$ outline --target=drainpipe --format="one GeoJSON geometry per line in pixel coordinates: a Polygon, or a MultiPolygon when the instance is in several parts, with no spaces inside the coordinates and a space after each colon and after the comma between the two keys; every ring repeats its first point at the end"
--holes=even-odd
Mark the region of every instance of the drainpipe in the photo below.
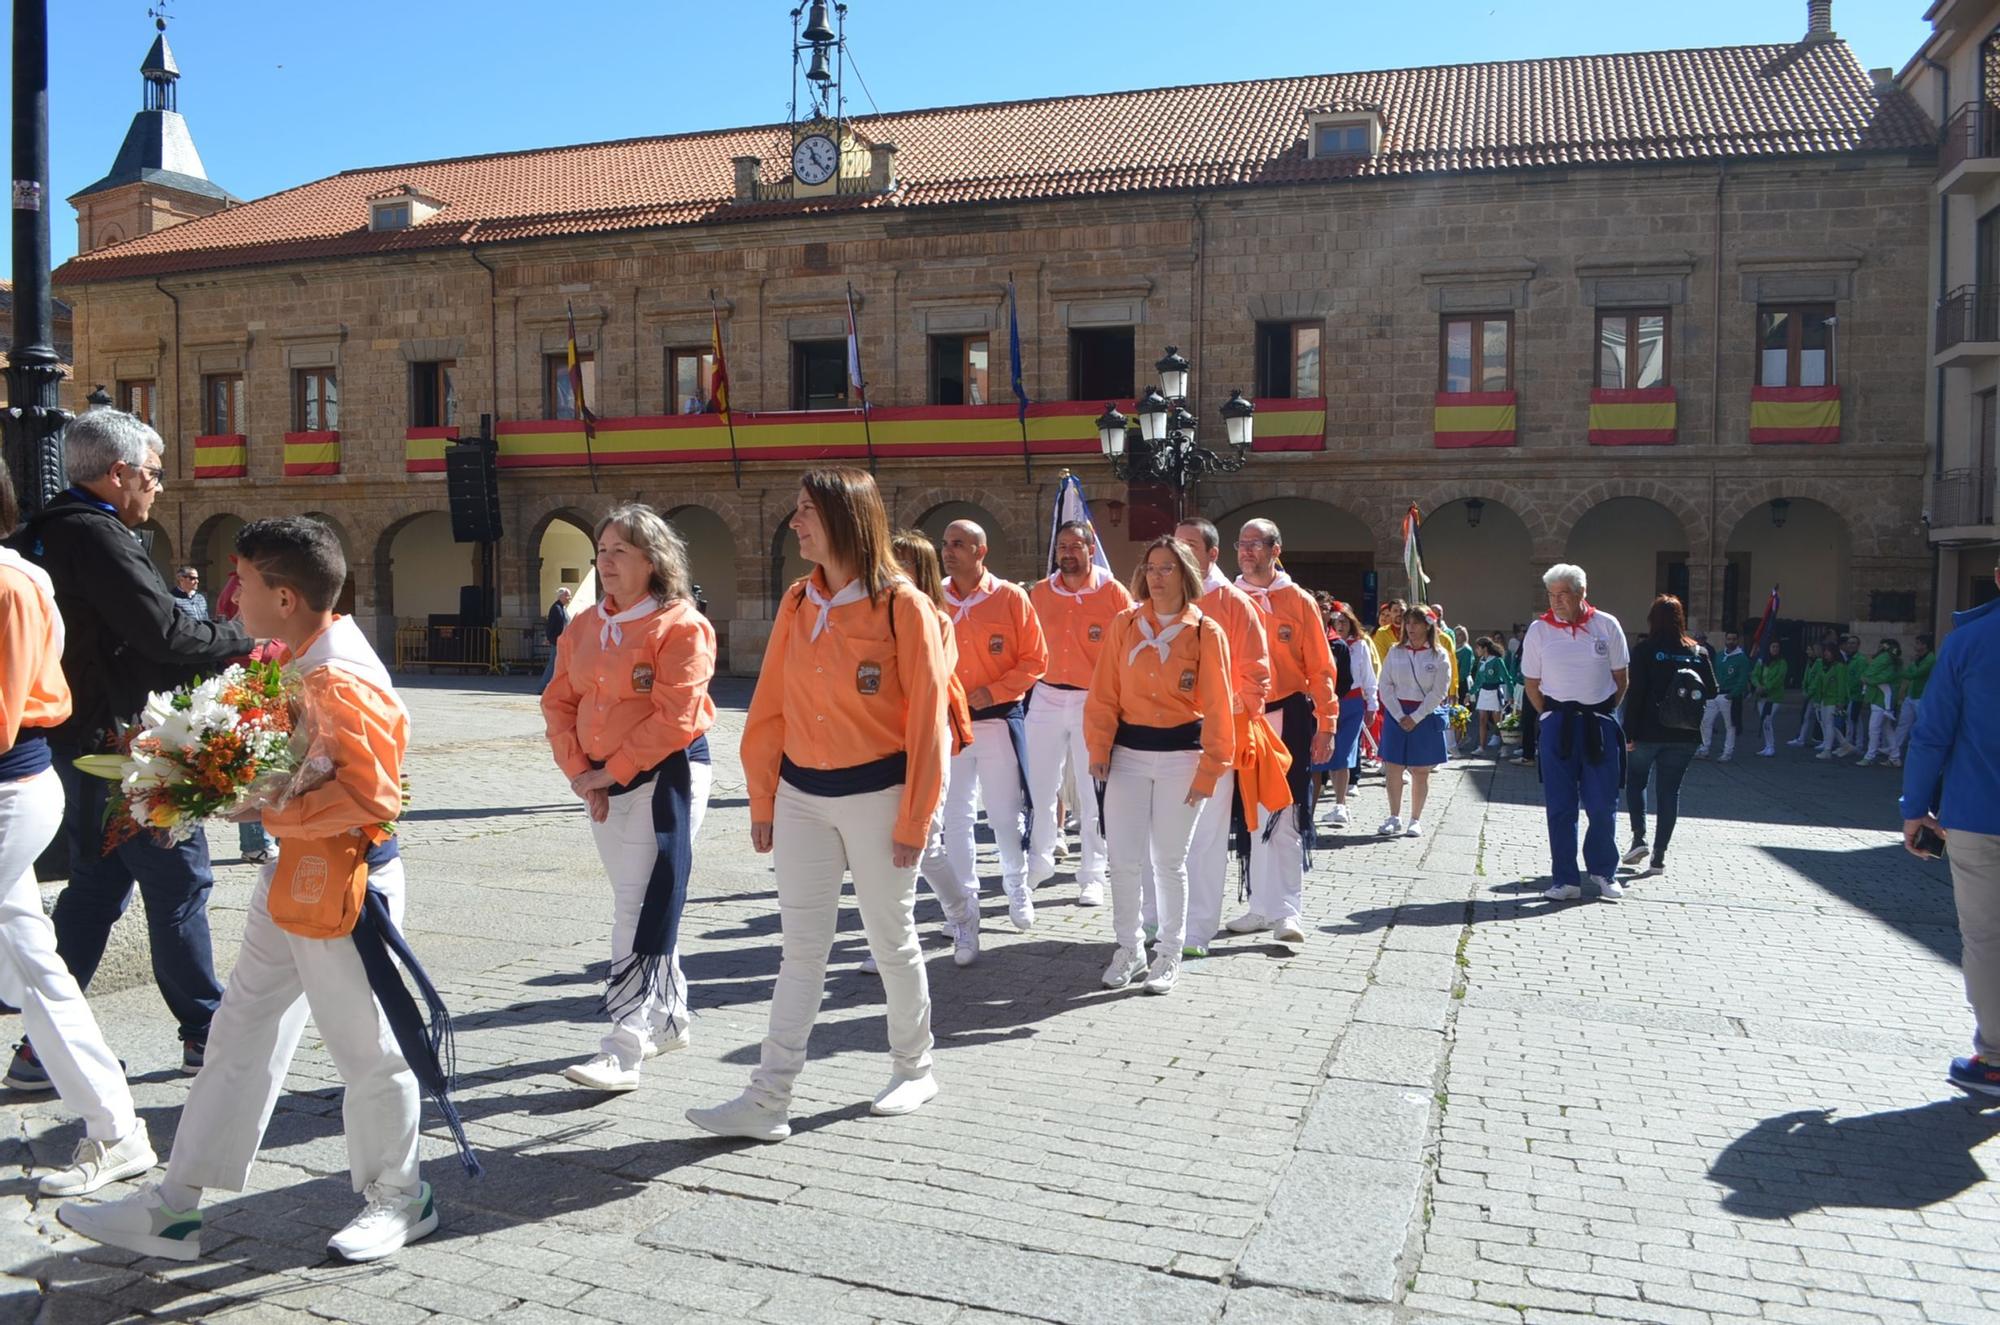
{"type": "MultiPolygon", "coordinates": [[[[181,378],[181,360],[182,314],[181,303],[177,296],[166,289],[160,278],[156,278],[154,283],[157,290],[173,304],[173,382],[174,428],[177,440],[183,431],[183,420],[180,391],[182,387],[181,378]]],[[[177,446],[176,455],[181,449],[177,446]]]]}
{"type": "Polygon", "coordinates": [[[472,260],[487,272],[489,280],[489,406],[496,420],[501,416],[498,405],[497,314],[497,270],[481,257],[476,245],[468,246],[467,251],[472,260]]]}

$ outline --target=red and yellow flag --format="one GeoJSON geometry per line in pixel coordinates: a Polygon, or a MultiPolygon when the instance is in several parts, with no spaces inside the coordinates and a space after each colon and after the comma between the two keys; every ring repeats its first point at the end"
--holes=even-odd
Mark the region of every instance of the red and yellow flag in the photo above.
{"type": "Polygon", "coordinates": [[[1434,445],[1439,448],[1510,446],[1516,445],[1516,394],[1512,391],[1495,392],[1438,392],[1434,399],[1434,445]]]}
{"type": "Polygon", "coordinates": [[[712,304],[712,364],[710,397],[714,411],[726,415],[730,413],[728,372],[719,327],[719,314],[712,304]]]}
{"type": "Polygon", "coordinates": [[[1818,387],[1754,387],[1752,391],[1749,438],[1752,443],[1837,443],[1840,435],[1841,412],[1840,389],[1836,386],[1818,387]]]}
{"type": "Polygon", "coordinates": [[[596,433],[597,417],[590,411],[586,399],[573,308],[566,300],[568,331],[566,347],[566,364],[572,391],[572,397],[578,418],[584,422],[586,442],[593,441],[596,433]]]}
{"type": "Polygon", "coordinates": [[[1593,389],[1590,396],[1588,438],[1590,445],[1607,446],[1672,444],[1676,441],[1677,403],[1674,387],[1655,387],[1636,389],[1593,389]]]}

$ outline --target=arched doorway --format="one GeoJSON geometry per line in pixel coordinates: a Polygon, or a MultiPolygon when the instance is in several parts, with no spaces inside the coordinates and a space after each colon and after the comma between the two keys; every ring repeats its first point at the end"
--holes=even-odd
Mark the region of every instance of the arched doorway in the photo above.
{"type": "Polygon", "coordinates": [[[721,642],[726,645],[726,624],[737,616],[736,557],[733,536],[729,527],[719,515],[703,506],[687,505],[669,511],[668,518],[686,543],[692,578],[707,603],[709,619],[716,628],[721,642]]]}
{"type": "Polygon", "coordinates": [[[1830,507],[1810,499],[1780,497],[1753,508],[1734,526],[1725,549],[1724,595],[1720,613],[1724,627],[1755,628],[1774,585],[1780,589],[1782,617],[1791,620],[1843,628],[1854,614],[1849,598],[1850,537],[1845,520],[1830,507]]]}
{"type": "MultiPolygon", "coordinates": [[[[221,514],[209,518],[200,525],[189,547],[187,561],[195,566],[201,574],[204,590],[209,595],[212,606],[233,568],[232,558],[237,533],[247,521],[233,514],[221,514]]],[[[163,573],[170,574],[170,569],[164,569],[163,573]]]]}
{"type": "Polygon", "coordinates": [[[1311,591],[1326,591],[1359,607],[1366,597],[1366,578],[1374,569],[1374,536],[1366,522],[1349,512],[1320,500],[1281,496],[1245,505],[1215,519],[1223,549],[1219,567],[1228,573],[1237,569],[1233,548],[1244,522],[1256,518],[1276,523],[1282,539],[1282,563],[1295,582],[1311,591]]]}
{"type": "Polygon", "coordinates": [[[934,507],[919,519],[917,527],[940,550],[945,529],[956,520],[970,520],[984,530],[987,539],[989,568],[999,578],[1029,582],[1044,573],[1037,564],[1010,565],[1009,546],[997,516],[978,503],[963,501],[949,501],[934,507]]]}
{"type": "Polygon", "coordinates": [[[1425,571],[1430,580],[1427,597],[1444,605],[1449,623],[1468,627],[1474,635],[1515,633],[1546,607],[1533,559],[1532,535],[1517,512],[1495,500],[1474,498],[1448,502],[1425,516],[1420,533],[1425,571]]]}
{"type": "Polygon", "coordinates": [[[1641,633],[1654,596],[1668,592],[1688,601],[1688,537],[1679,519],[1667,508],[1646,498],[1616,497],[1592,507],[1572,526],[1566,546],[1566,560],[1582,567],[1587,576],[1590,602],[1615,616],[1628,633],[1641,633]]]}
{"type": "Polygon", "coordinates": [[[574,595],[571,605],[572,613],[596,597],[586,582],[594,565],[594,546],[591,529],[580,516],[562,510],[550,516],[543,527],[537,543],[539,564],[535,609],[537,617],[547,612],[560,588],[569,587],[574,595]]]}
{"type": "Polygon", "coordinates": [[[356,583],[354,571],[355,559],[354,548],[345,528],[338,520],[323,511],[306,512],[309,517],[325,524],[335,533],[348,566],[348,574],[334,605],[334,611],[339,614],[351,616],[354,611],[356,592],[356,583]]]}
{"type": "MultiPolygon", "coordinates": [[[[155,567],[169,587],[173,586],[174,574],[177,569],[171,540],[165,528],[158,520],[149,518],[135,529],[155,567]]],[[[212,596],[218,586],[209,584],[204,576],[203,590],[212,596]]]]}
{"type": "Polygon", "coordinates": [[[379,609],[383,616],[416,625],[427,624],[430,615],[458,615],[461,586],[477,583],[476,545],[454,542],[449,514],[438,510],[410,515],[384,532],[377,574],[383,589],[379,609]]]}
{"type": "Polygon", "coordinates": [[[770,598],[773,618],[778,604],[788,586],[810,573],[812,566],[800,555],[797,537],[787,521],[781,524],[774,534],[770,562],[770,598]]]}

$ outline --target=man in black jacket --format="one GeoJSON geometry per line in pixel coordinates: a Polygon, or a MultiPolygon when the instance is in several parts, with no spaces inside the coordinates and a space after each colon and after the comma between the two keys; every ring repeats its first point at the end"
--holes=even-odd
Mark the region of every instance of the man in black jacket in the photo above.
{"type": "MultiPolygon", "coordinates": [[[[163,483],[163,446],[157,432],[133,415],[102,407],[79,416],[65,431],[65,458],[72,486],[24,526],[15,544],[49,573],[68,633],[62,666],[73,697],[73,716],[51,734],[55,764],[66,793],[64,832],[70,855],[70,880],[53,909],[58,951],[81,987],[87,988],[101,960],[110,931],[137,885],[144,903],[155,979],[179,1025],[185,1072],[198,1071],[221,992],[214,970],[206,905],[213,881],[204,831],[173,847],[144,834],[105,854],[103,817],[110,783],[78,772],[72,761],[79,754],[105,750],[117,726],[136,717],[150,691],[174,688],[248,653],[254,644],[235,623],[194,619],[180,610],[133,530],[146,520],[163,483]]],[[[47,1088],[46,1075],[25,1042],[14,1056],[5,1084],[24,1089],[47,1088]]]]}
{"type": "Polygon", "coordinates": [[[545,637],[549,652],[541,682],[541,687],[544,691],[553,677],[558,641],[567,627],[571,615],[569,606],[573,591],[566,585],[558,589],[545,623],[545,637]]]}

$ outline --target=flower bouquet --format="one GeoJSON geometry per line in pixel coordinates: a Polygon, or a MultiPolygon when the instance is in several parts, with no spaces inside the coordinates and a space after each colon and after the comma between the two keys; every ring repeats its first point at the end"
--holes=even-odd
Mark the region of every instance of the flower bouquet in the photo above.
{"type": "Polygon", "coordinates": [[[170,691],[151,694],[139,718],[119,735],[116,752],[82,757],[75,762],[84,772],[116,782],[107,811],[106,851],[149,831],[171,844],[188,839],[203,820],[270,803],[291,791],[304,757],[297,696],[277,661],[233,665],[219,675],[170,691]]]}
{"type": "Polygon", "coordinates": [[[1462,742],[1468,732],[1471,715],[1470,711],[1462,704],[1454,702],[1445,706],[1446,715],[1455,739],[1462,742]]]}

